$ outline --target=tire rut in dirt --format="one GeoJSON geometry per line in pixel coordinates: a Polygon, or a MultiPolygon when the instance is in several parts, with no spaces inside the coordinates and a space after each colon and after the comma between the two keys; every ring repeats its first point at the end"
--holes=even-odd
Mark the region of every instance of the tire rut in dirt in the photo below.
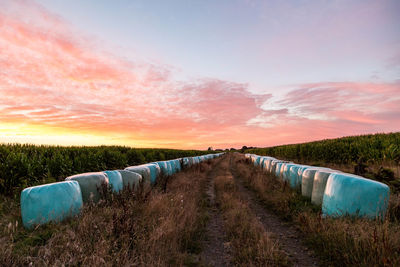
{"type": "Polygon", "coordinates": [[[303,237],[301,233],[293,226],[283,221],[276,215],[261,205],[255,196],[254,192],[252,192],[244,186],[242,180],[238,174],[232,155],[229,155],[229,167],[240,192],[243,198],[248,201],[250,207],[259,219],[266,231],[272,233],[281,247],[287,254],[290,260],[293,262],[294,266],[320,266],[318,258],[314,254],[312,250],[311,250],[302,243],[303,237]]]}
{"type": "Polygon", "coordinates": [[[214,181],[215,176],[220,164],[224,160],[225,156],[224,158],[220,159],[208,174],[208,180],[207,195],[209,203],[209,220],[206,229],[206,239],[203,244],[203,249],[200,255],[201,260],[208,266],[230,266],[230,255],[225,245],[224,247],[224,241],[225,237],[223,223],[222,219],[219,213],[219,210],[216,204],[215,198],[214,181]]]}

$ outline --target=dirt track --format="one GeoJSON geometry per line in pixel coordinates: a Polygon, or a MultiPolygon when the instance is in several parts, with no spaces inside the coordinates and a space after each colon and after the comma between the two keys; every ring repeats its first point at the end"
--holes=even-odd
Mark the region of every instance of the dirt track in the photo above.
{"type": "Polygon", "coordinates": [[[210,266],[229,266],[230,256],[227,248],[224,244],[224,236],[223,223],[216,204],[215,198],[214,179],[218,173],[219,168],[222,161],[227,159],[218,159],[218,161],[214,168],[208,173],[208,185],[207,192],[209,207],[209,219],[206,231],[206,235],[207,239],[204,243],[203,250],[201,254],[201,258],[203,262],[210,266]]]}
{"type": "Polygon", "coordinates": [[[272,212],[268,210],[258,202],[254,193],[245,187],[241,178],[236,168],[235,160],[238,160],[232,154],[228,154],[218,161],[212,170],[208,173],[209,185],[207,193],[209,198],[210,208],[210,218],[206,232],[207,240],[204,245],[204,249],[201,257],[204,263],[211,266],[229,266],[230,259],[229,250],[224,244],[224,230],[223,221],[220,216],[215,202],[214,181],[215,177],[221,173],[226,173],[227,170],[221,170],[222,163],[228,162],[228,171],[232,175],[241,195],[248,203],[252,211],[263,226],[266,232],[271,233],[273,238],[275,239],[281,248],[288,256],[291,263],[295,266],[319,266],[318,259],[302,242],[302,235],[295,227],[285,222],[272,212]]]}

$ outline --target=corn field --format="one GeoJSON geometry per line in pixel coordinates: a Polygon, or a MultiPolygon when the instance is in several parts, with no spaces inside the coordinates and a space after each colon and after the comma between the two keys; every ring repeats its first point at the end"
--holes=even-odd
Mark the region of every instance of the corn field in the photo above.
{"type": "Polygon", "coordinates": [[[126,147],[116,146],[84,147],[66,147],[44,146],[9,144],[2,144],[0,147],[0,194],[17,197],[22,189],[30,186],[59,181],[70,175],[87,172],[117,169],[122,169],[131,165],[136,165],[148,162],[173,159],[181,157],[200,155],[210,153],[210,151],[182,150],[166,149],[139,149],[126,147]]]}

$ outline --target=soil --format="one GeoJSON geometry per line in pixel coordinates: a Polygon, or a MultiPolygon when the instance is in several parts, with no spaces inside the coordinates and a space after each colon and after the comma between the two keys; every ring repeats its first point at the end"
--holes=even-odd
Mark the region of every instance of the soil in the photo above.
{"type": "Polygon", "coordinates": [[[266,231],[272,233],[272,236],[277,240],[282,250],[285,251],[294,266],[320,266],[319,259],[315,256],[314,252],[305,245],[304,245],[302,241],[304,237],[300,231],[296,229],[296,227],[284,221],[271,211],[262,206],[253,192],[245,187],[241,178],[236,170],[236,167],[232,156],[230,154],[229,159],[230,163],[229,166],[242,197],[247,200],[250,207],[262,224],[266,231]]]}
{"type": "Polygon", "coordinates": [[[223,160],[227,160],[225,158],[221,158],[216,164],[213,168],[208,174],[208,181],[207,194],[209,206],[209,219],[206,230],[206,240],[204,241],[203,248],[200,258],[207,266],[230,266],[231,256],[230,258],[229,248],[224,244],[225,236],[223,222],[216,204],[215,198],[214,179],[217,174],[219,166],[223,160]]]}
{"type": "Polygon", "coordinates": [[[277,241],[280,247],[287,255],[293,266],[321,266],[319,260],[311,249],[304,245],[302,241],[304,237],[300,231],[293,225],[284,221],[278,216],[261,204],[255,195],[255,193],[248,189],[243,185],[243,181],[236,169],[234,158],[231,153],[220,159],[208,174],[208,184],[207,193],[209,204],[209,221],[206,230],[206,239],[203,244],[203,250],[200,256],[201,261],[208,266],[231,266],[231,258],[229,248],[224,242],[225,238],[223,222],[215,201],[214,178],[222,171],[220,165],[225,161],[229,162],[229,171],[232,175],[241,195],[248,203],[251,209],[263,226],[266,232],[269,232],[273,238],[277,241]]]}

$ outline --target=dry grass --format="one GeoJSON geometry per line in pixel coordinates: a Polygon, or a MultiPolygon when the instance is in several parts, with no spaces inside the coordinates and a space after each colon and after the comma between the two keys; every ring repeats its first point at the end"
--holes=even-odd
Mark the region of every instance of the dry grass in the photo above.
{"type": "Polygon", "coordinates": [[[211,163],[203,163],[199,167],[176,174],[169,182],[165,194],[161,188],[153,190],[146,198],[143,194],[126,191],[118,196],[109,196],[106,200],[95,206],[87,206],[80,217],[61,224],[50,224],[31,231],[24,230],[21,226],[3,232],[0,245],[4,249],[0,250],[0,265],[4,266],[19,265],[81,265],[87,266],[100,265],[144,265],[151,266],[188,265],[197,263],[197,255],[201,250],[200,246],[207,220],[206,205],[204,195],[207,171],[211,169],[211,163]]]}
{"type": "Polygon", "coordinates": [[[285,254],[280,250],[278,245],[264,229],[262,225],[256,217],[251,211],[247,202],[240,198],[240,193],[235,184],[232,175],[228,173],[224,173],[215,177],[215,186],[217,201],[221,209],[224,222],[224,227],[232,253],[232,260],[235,265],[246,266],[284,266],[288,264],[288,260],[285,254]]]}
{"type": "Polygon", "coordinates": [[[310,202],[271,175],[264,174],[258,169],[248,165],[243,159],[237,158],[237,168],[248,187],[254,190],[262,202],[282,217],[288,220],[293,221],[306,236],[306,241],[329,265],[340,266],[400,266],[400,225],[398,221],[399,207],[400,199],[397,195],[392,197],[390,203],[390,210],[387,217],[384,221],[377,221],[364,219],[346,218],[334,219],[330,218],[324,219],[321,217],[320,208],[311,204],[310,202]]]}

